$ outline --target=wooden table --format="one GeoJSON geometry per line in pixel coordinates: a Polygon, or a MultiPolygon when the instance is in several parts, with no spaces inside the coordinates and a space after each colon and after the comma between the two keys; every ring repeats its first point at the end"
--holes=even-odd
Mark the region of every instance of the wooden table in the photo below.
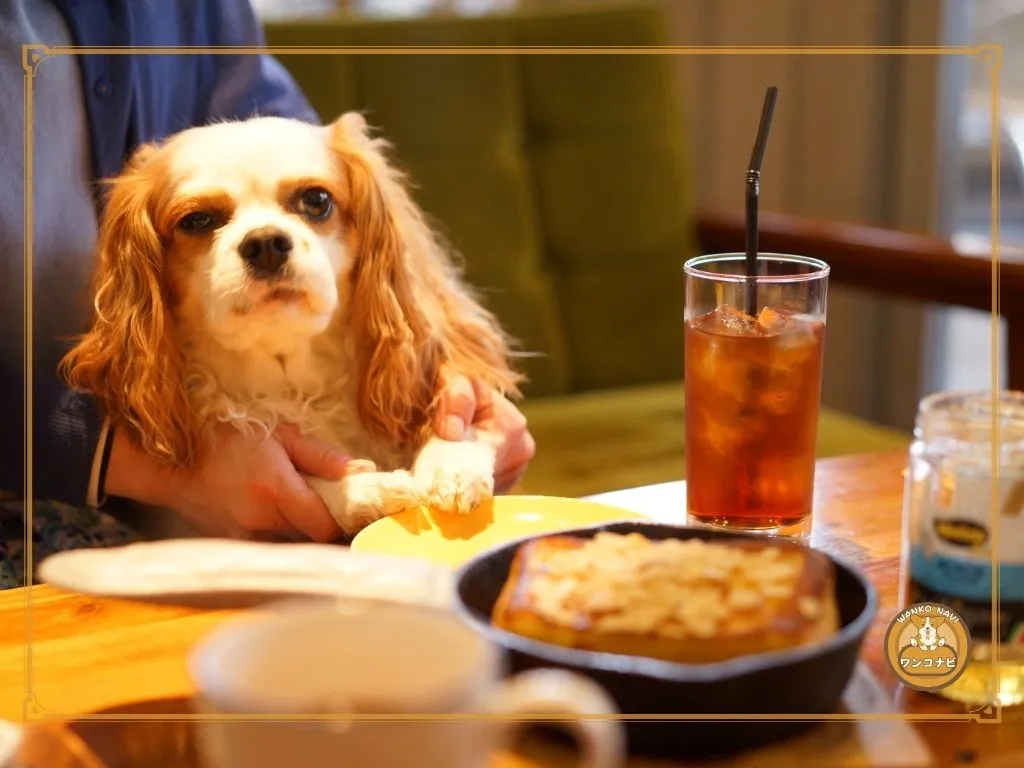
{"type": "MultiPolygon", "coordinates": [[[[140,700],[189,696],[192,690],[183,664],[188,648],[233,611],[201,611],[66,594],[44,585],[31,589],[32,687],[36,695],[27,705],[33,719],[52,713],[66,715],[91,712],[140,700]]],[[[879,618],[866,639],[862,656],[894,704],[907,713],[963,713],[963,707],[944,700],[910,692],[900,686],[881,656],[883,630],[897,610],[904,454],[848,456],[819,463],[816,485],[816,514],[810,542],[816,547],[841,557],[863,570],[876,585],[880,598],[879,618]]],[[[920,723],[916,726],[941,764],[1008,766],[1024,764],[1024,715],[1004,710],[1001,723],[920,723]]],[[[0,593],[0,717],[21,720],[26,688],[26,589],[0,593]]],[[[683,487],[681,483],[607,494],[601,498],[664,520],[680,521],[683,487]]]]}

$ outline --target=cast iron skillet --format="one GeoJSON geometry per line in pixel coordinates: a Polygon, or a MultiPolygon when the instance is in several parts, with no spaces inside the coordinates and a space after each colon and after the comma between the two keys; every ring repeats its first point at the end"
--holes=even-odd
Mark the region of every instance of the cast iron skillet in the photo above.
{"type": "MultiPolygon", "coordinates": [[[[840,617],[840,631],[826,641],[800,648],[735,659],[728,662],[700,665],[684,665],[656,660],[566,648],[532,640],[493,627],[488,617],[508,575],[512,558],[525,539],[505,544],[480,555],[463,566],[456,575],[456,611],[467,622],[505,650],[512,673],[539,667],[558,667],[585,674],[603,686],[624,714],[686,715],[830,714],[839,711],[842,695],[853,674],[862,641],[877,612],[877,595],[871,583],[855,570],[832,557],[836,571],[836,594],[840,617]]],[[[756,721],[735,719],[729,722],[700,720],[625,721],[631,753],[684,756],[704,756],[746,749],[785,738],[814,725],[812,721],[756,721]]],[[[750,537],[739,534],[635,521],[628,521],[560,532],[588,538],[603,530],[619,533],[638,532],[654,540],[699,538],[704,540],[750,537]]]]}

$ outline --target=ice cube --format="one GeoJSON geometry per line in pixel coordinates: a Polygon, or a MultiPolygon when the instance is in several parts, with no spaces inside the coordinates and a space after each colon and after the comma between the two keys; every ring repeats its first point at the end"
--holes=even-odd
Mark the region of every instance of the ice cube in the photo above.
{"type": "Polygon", "coordinates": [[[728,333],[734,335],[760,335],[760,329],[757,321],[745,313],[729,305],[721,305],[714,310],[714,326],[710,332],[728,333]]]}
{"type": "Polygon", "coordinates": [[[737,450],[750,440],[751,436],[742,429],[738,419],[718,418],[708,415],[703,421],[703,430],[704,440],[720,455],[726,458],[734,456],[737,450]]]}
{"type": "Polygon", "coordinates": [[[702,380],[712,381],[716,379],[721,361],[720,345],[716,337],[710,337],[705,344],[703,350],[693,351],[688,350],[687,354],[692,356],[694,362],[690,364],[694,373],[702,380]]]}
{"type": "Polygon", "coordinates": [[[790,316],[785,319],[784,327],[778,331],[778,347],[780,351],[780,363],[793,366],[803,364],[813,355],[818,353],[818,334],[822,324],[810,318],[799,316],[790,316]]]}
{"type": "Polygon", "coordinates": [[[762,308],[757,317],[757,324],[765,333],[772,334],[781,333],[787,327],[788,315],[767,307],[762,308]]]}

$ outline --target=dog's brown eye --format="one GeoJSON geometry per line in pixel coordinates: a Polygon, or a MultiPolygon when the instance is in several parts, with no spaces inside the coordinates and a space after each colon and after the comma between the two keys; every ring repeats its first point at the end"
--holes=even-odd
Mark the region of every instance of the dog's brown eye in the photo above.
{"type": "Polygon", "coordinates": [[[297,207],[301,213],[311,218],[318,219],[323,219],[330,215],[333,209],[334,204],[331,196],[326,190],[319,188],[313,188],[303,192],[299,199],[297,207]]]}
{"type": "Polygon", "coordinates": [[[179,222],[179,228],[186,233],[197,233],[211,228],[214,224],[214,215],[204,212],[196,212],[184,216],[179,222]]]}

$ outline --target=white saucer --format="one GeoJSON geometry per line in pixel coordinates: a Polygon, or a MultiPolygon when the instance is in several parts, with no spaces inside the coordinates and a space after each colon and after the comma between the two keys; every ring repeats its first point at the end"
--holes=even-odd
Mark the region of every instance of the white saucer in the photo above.
{"type": "Polygon", "coordinates": [[[449,569],[412,559],[354,552],[344,546],[319,544],[258,543],[223,539],[181,539],[139,543],[113,548],[71,550],[52,555],[39,563],[39,579],[59,588],[80,593],[153,602],[209,606],[248,605],[288,596],[323,596],[447,606],[451,604],[455,579],[449,569]]]}

